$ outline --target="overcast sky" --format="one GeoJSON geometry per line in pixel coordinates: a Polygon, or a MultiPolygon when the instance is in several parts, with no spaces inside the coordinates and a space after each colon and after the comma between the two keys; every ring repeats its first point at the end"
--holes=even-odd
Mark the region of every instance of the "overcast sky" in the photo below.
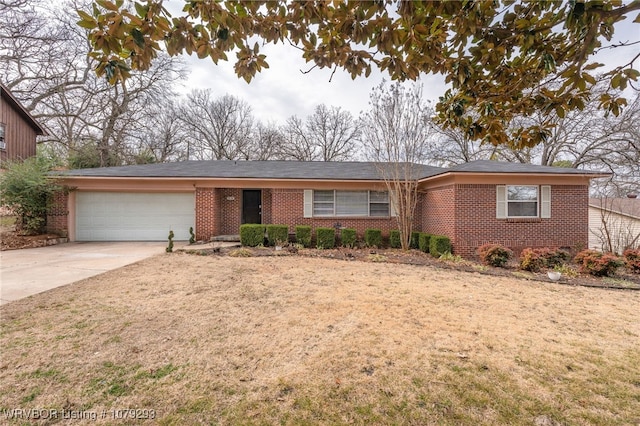
{"type": "MultiPolygon", "coordinates": [[[[371,89],[379,84],[385,76],[374,68],[369,78],[360,77],[353,80],[345,71],[337,70],[331,79],[331,69],[314,69],[305,75],[301,71],[310,69],[312,65],[304,62],[299,51],[288,45],[272,44],[261,47],[262,53],[266,54],[270,68],[259,73],[249,84],[235,75],[232,62],[220,61],[217,66],[209,59],[199,59],[195,56],[183,56],[191,73],[179,91],[185,93],[195,88],[211,88],[215,97],[231,94],[249,103],[256,118],[264,122],[283,123],[291,115],[305,117],[311,114],[315,106],[323,103],[330,106],[338,106],[349,111],[356,117],[366,109],[371,89]]],[[[598,57],[598,61],[604,63],[609,67],[627,62],[640,53],[640,44],[631,47],[603,50],[598,57]]],[[[446,89],[443,75],[422,75],[419,81],[423,86],[424,98],[436,102],[446,89]]],[[[640,41],[640,25],[633,23],[629,20],[616,28],[617,41],[640,41]]],[[[235,59],[235,54],[229,54],[230,59],[235,59]]]]}

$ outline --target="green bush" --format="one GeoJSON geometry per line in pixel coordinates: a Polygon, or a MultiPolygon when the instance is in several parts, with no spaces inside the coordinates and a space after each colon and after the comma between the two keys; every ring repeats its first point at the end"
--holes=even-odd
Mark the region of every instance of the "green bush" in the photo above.
{"type": "Polygon", "coordinates": [[[189,229],[190,237],[189,242],[190,244],[194,244],[196,242],[196,238],[194,232],[193,227],[190,227],[189,229]]]}
{"type": "Polygon", "coordinates": [[[415,231],[411,233],[410,242],[410,248],[413,249],[418,249],[420,248],[419,244],[420,232],[415,232],[415,231]]]}
{"type": "Polygon", "coordinates": [[[581,272],[600,277],[613,275],[616,269],[624,265],[624,262],[616,256],[610,253],[602,253],[594,250],[586,249],[577,254],[574,259],[574,260],[580,267],[581,272]]]}
{"type": "Polygon", "coordinates": [[[242,246],[255,247],[264,244],[265,226],[260,224],[244,224],[240,226],[240,238],[242,246]]]}
{"type": "Polygon", "coordinates": [[[364,234],[365,242],[366,246],[371,247],[382,247],[382,231],[379,229],[366,229],[364,234]]]}
{"type": "Polygon", "coordinates": [[[500,267],[504,267],[512,256],[513,256],[513,252],[507,248],[499,244],[488,243],[483,245],[478,248],[478,253],[483,263],[491,266],[500,267]]]}
{"type": "Polygon", "coordinates": [[[266,225],[267,241],[270,246],[281,245],[288,243],[288,225],[266,225]]]}
{"type": "Polygon", "coordinates": [[[329,249],[334,248],[335,244],[335,228],[324,228],[316,228],[316,245],[318,249],[329,249]]]}
{"type": "Polygon", "coordinates": [[[351,248],[355,247],[357,239],[357,234],[355,229],[346,228],[341,230],[341,242],[343,247],[347,247],[351,248]]]}
{"type": "Polygon", "coordinates": [[[399,230],[391,230],[390,233],[390,237],[389,241],[391,249],[392,248],[401,248],[401,241],[400,234],[399,230]]]}
{"type": "Polygon", "coordinates": [[[307,248],[311,246],[312,234],[311,226],[301,225],[297,225],[295,229],[296,242],[307,248]]]}
{"type": "Polygon", "coordinates": [[[429,242],[429,253],[434,257],[439,258],[442,254],[447,253],[452,253],[452,248],[451,243],[449,237],[441,235],[432,235],[429,242]]]}
{"type": "Polygon", "coordinates": [[[48,178],[48,173],[53,165],[49,160],[38,157],[32,157],[20,162],[13,162],[2,164],[6,169],[4,173],[0,174],[0,204],[9,207],[17,216],[16,226],[18,230],[27,234],[35,234],[43,232],[46,224],[47,214],[53,195],[63,189],[48,178]]]}
{"type": "Polygon", "coordinates": [[[430,247],[430,242],[431,234],[425,233],[419,233],[419,243],[418,248],[422,251],[426,253],[429,253],[430,247]]]}

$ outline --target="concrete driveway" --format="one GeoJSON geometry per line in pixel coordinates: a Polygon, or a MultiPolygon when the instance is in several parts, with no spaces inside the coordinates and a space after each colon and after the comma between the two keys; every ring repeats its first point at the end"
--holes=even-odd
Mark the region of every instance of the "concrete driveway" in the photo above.
{"type": "Polygon", "coordinates": [[[164,252],[167,242],[76,242],[39,248],[4,251],[0,252],[0,305],[60,286],[68,284],[118,268],[164,252]]]}

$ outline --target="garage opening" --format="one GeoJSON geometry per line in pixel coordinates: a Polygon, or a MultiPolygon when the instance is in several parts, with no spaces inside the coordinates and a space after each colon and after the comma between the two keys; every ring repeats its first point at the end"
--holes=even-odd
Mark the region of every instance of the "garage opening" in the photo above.
{"type": "Polygon", "coordinates": [[[173,229],[175,241],[188,240],[190,236],[189,231],[190,226],[195,228],[195,193],[129,193],[107,192],[77,192],[76,197],[76,241],[160,241],[167,240],[169,231],[173,229]]]}

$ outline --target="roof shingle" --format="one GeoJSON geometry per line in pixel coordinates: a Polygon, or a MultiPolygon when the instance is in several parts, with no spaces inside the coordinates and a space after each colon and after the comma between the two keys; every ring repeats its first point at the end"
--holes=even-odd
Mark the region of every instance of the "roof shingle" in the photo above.
{"type": "MultiPolygon", "coordinates": [[[[379,163],[367,162],[323,162],[285,161],[251,161],[214,160],[210,161],[187,161],[181,162],[70,170],[53,173],[58,176],[71,177],[101,177],[160,178],[207,178],[264,179],[321,180],[382,180],[379,163]]],[[[417,179],[425,179],[449,172],[462,173],[524,173],[547,174],[575,174],[599,176],[607,175],[607,173],[593,172],[586,170],[484,160],[481,160],[445,168],[416,164],[411,165],[412,171],[417,179]]]]}

